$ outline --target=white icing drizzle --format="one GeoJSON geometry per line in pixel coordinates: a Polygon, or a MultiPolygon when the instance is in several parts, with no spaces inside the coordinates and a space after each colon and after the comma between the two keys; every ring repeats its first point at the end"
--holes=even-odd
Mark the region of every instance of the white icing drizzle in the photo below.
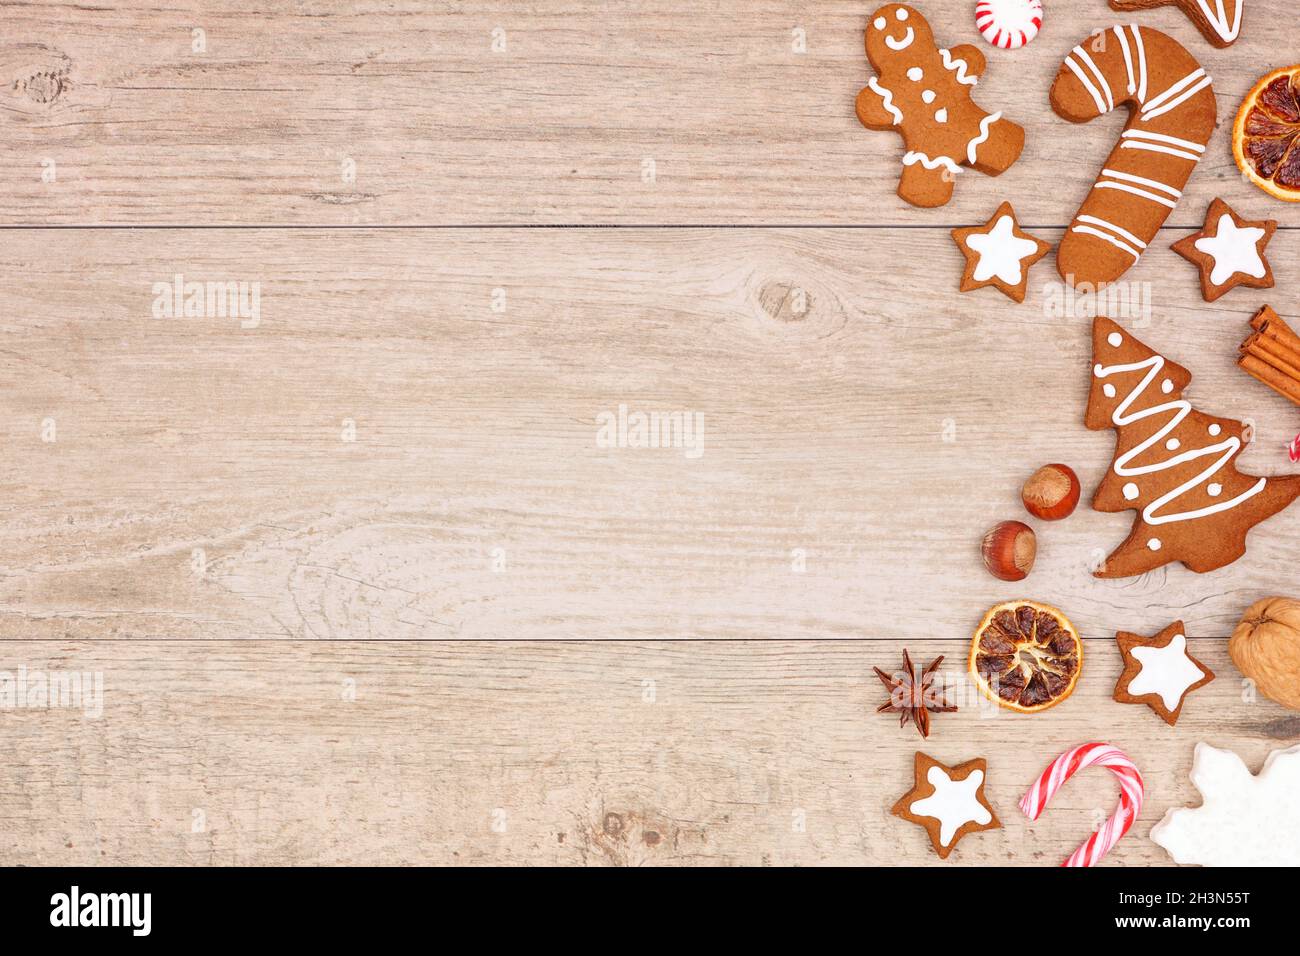
{"type": "Polygon", "coordinates": [[[1072,71],[1092,97],[1100,114],[1107,112],[1106,102],[1102,97],[1100,91],[1084,73],[1080,66],[1073,60],[1073,55],[1068,55],[1065,60],[1065,65],[1072,71]]]}
{"type": "Polygon", "coordinates": [[[1151,502],[1142,511],[1142,518],[1149,525],[1191,520],[1231,509],[1262,491],[1268,480],[1262,477],[1249,489],[1230,500],[1192,510],[1162,515],[1156,514],[1161,508],[1199,486],[1221,469],[1236,453],[1241,446],[1240,439],[1233,435],[1221,442],[1187,451],[1151,465],[1131,466],[1131,462],[1170,435],[1192,411],[1192,404],[1182,399],[1157,405],[1130,414],[1129,409],[1138,398],[1159,376],[1165,364],[1165,358],[1157,354],[1141,362],[1109,366],[1095,365],[1094,374],[1097,378],[1105,378],[1115,374],[1148,369],[1142,380],[1115,408],[1111,420],[1116,427],[1123,427],[1149,417],[1173,412],[1171,418],[1157,431],[1132,449],[1116,458],[1113,468],[1115,474],[1125,477],[1131,477],[1163,471],[1202,457],[1219,455],[1213,463],[1197,475],[1151,502]]]}
{"type": "Polygon", "coordinates": [[[893,118],[893,125],[900,125],[903,121],[902,111],[892,103],[892,92],[880,84],[875,76],[868,80],[868,87],[882,98],[884,108],[893,118]]]}
{"type": "Polygon", "coordinates": [[[1197,0],[1199,7],[1216,34],[1225,41],[1230,43],[1236,39],[1239,33],[1244,4],[1244,0],[1233,0],[1235,7],[1233,21],[1229,27],[1223,0],[1216,0],[1217,12],[1212,12],[1207,0],[1197,0]]]}
{"type": "Polygon", "coordinates": [[[977,769],[973,770],[963,779],[954,781],[942,767],[932,766],[927,773],[927,780],[934,792],[929,796],[913,802],[908,809],[915,815],[937,819],[940,824],[939,843],[945,847],[950,845],[958,830],[967,823],[988,824],[992,818],[989,809],[979,800],[977,791],[984,781],[984,771],[977,769]]]}
{"type": "Polygon", "coordinates": [[[1129,231],[1110,222],[1087,214],[1082,214],[1077,217],[1077,221],[1085,225],[1072,225],[1071,231],[1092,235],[1102,239],[1130,254],[1136,260],[1147,246],[1141,239],[1129,231]]]}
{"type": "Polygon", "coordinates": [[[1087,52],[1082,46],[1076,46],[1073,50],[1073,54],[1079,57],[1095,77],[1099,88],[1105,94],[1106,108],[1101,112],[1107,112],[1114,108],[1114,102],[1113,95],[1110,89],[1110,85],[1105,76],[1087,52]]]}
{"type": "Polygon", "coordinates": [[[1171,209],[1175,208],[1176,202],[1172,200],[1134,186],[1121,183],[1099,181],[1095,188],[1120,190],[1163,205],[1171,209]]]}
{"type": "Polygon", "coordinates": [[[972,86],[977,85],[978,81],[977,77],[967,75],[968,65],[964,59],[953,57],[948,49],[942,48],[939,50],[944,68],[955,73],[957,82],[972,86]]]}
{"type": "Polygon", "coordinates": [[[891,35],[885,34],[884,41],[891,50],[897,51],[901,51],[909,47],[912,43],[915,37],[915,30],[909,26],[905,35],[901,40],[895,40],[891,35]]]}
{"type": "Polygon", "coordinates": [[[1127,75],[1127,83],[1126,90],[1129,95],[1133,95],[1136,91],[1136,87],[1133,62],[1129,45],[1122,26],[1116,25],[1113,29],[1121,44],[1127,75]]]}
{"type": "Polygon", "coordinates": [[[981,121],[979,134],[972,138],[967,147],[967,159],[972,164],[976,162],[977,150],[979,146],[989,139],[991,125],[1002,119],[1002,112],[998,111],[984,117],[981,121]]]}
{"type": "Polygon", "coordinates": [[[1174,109],[1209,85],[1212,79],[1199,67],[1191,73],[1154,98],[1146,102],[1142,107],[1141,122],[1147,122],[1174,109]]]}
{"type": "Polygon", "coordinates": [[[1102,171],[1102,176],[1142,185],[1161,191],[1176,199],[1181,197],[1181,191],[1155,180],[1116,170],[1105,168],[1102,171]]]}
{"type": "Polygon", "coordinates": [[[1139,67],[1139,81],[1137,95],[1139,103],[1144,103],[1147,95],[1147,61],[1140,28],[1134,23],[1131,28],[1135,42],[1139,67]]]}
{"type": "Polygon", "coordinates": [[[921,151],[908,151],[904,156],[902,161],[903,165],[908,166],[918,163],[922,164],[926,169],[934,169],[942,165],[955,175],[963,171],[952,158],[942,155],[931,157],[921,151]]]}
{"type": "Polygon", "coordinates": [[[1127,693],[1137,697],[1155,693],[1160,697],[1166,710],[1173,712],[1178,708],[1184,695],[1191,686],[1206,677],[1204,671],[1193,662],[1187,652],[1187,639],[1182,633],[1174,635],[1169,643],[1161,647],[1145,646],[1134,647],[1130,653],[1140,664],[1140,672],[1131,680],[1127,693]]]}

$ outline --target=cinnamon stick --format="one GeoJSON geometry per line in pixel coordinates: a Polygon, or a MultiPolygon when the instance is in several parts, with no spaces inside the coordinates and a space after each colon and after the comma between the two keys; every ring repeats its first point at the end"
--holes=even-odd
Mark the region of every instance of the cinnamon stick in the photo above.
{"type": "Polygon", "coordinates": [[[1238,365],[1250,375],[1286,397],[1300,406],[1300,379],[1295,378],[1253,354],[1244,354],[1239,360],[1238,365]]]}
{"type": "Polygon", "coordinates": [[[1242,345],[1242,353],[1252,355],[1273,365],[1300,383],[1300,348],[1293,349],[1286,344],[1264,333],[1255,333],[1242,345]]]}

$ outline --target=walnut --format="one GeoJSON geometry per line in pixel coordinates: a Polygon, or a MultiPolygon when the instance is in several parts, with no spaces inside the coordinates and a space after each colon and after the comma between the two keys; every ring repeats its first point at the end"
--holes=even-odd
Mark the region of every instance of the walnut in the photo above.
{"type": "Polygon", "coordinates": [[[1229,640],[1229,653],[1234,663],[1246,677],[1250,678],[1265,696],[1291,709],[1300,710],[1300,601],[1282,597],[1273,597],[1259,601],[1248,609],[1229,640]]]}

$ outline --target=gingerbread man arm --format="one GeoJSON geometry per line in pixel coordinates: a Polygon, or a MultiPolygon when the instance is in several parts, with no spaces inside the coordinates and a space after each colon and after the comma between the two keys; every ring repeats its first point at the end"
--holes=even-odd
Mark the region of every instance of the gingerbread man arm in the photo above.
{"type": "Polygon", "coordinates": [[[878,130],[889,129],[901,123],[901,113],[893,105],[891,92],[879,84],[878,80],[873,79],[870,85],[859,92],[856,102],[856,112],[860,121],[865,127],[878,130]]]}
{"type": "Polygon", "coordinates": [[[986,60],[983,54],[977,47],[967,44],[961,44],[947,50],[954,64],[958,59],[966,63],[965,75],[978,79],[983,73],[986,67],[986,60]]]}

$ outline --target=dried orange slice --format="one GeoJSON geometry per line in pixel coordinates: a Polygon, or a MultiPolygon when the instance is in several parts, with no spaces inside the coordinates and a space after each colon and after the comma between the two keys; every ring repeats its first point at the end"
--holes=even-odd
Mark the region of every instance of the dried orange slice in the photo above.
{"type": "Polygon", "coordinates": [[[1066,699],[1073,691],[1081,671],[1083,647],[1079,634],[1065,615],[1055,607],[1027,600],[1016,600],[995,606],[986,613],[973,637],[969,659],[970,674],[984,695],[1004,707],[1021,713],[1032,713],[1048,709],[1066,699]]]}
{"type": "Polygon", "coordinates": [[[1276,70],[1260,79],[1241,104],[1233,128],[1233,154],[1238,167],[1254,183],[1275,197],[1290,202],[1300,202],[1300,64],[1276,70]]]}

